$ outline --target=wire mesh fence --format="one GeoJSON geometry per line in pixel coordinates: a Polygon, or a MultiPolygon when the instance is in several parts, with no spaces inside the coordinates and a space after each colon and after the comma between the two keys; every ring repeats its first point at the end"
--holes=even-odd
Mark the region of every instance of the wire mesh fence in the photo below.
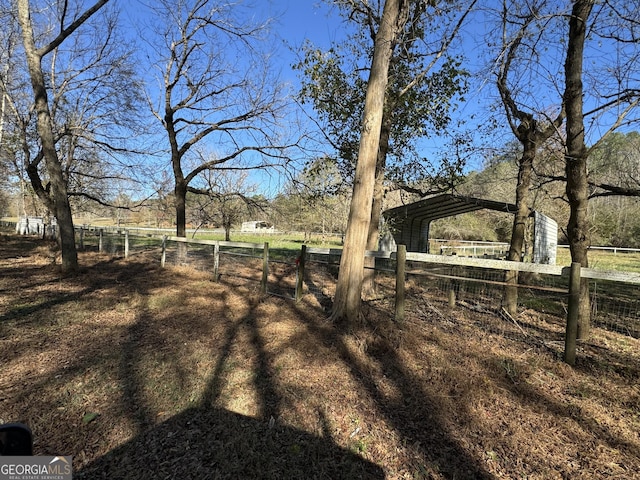
{"type": "Polygon", "coordinates": [[[527,337],[542,342],[556,342],[564,339],[568,298],[568,279],[560,277],[556,279],[548,275],[536,275],[535,278],[520,279],[518,287],[517,315],[510,315],[503,306],[502,300],[505,287],[505,270],[500,270],[441,265],[436,264],[430,268],[428,274],[416,273],[417,279],[422,284],[430,282],[430,295],[421,294],[417,299],[429,303],[432,310],[436,305],[449,312],[452,318],[462,315],[467,319],[471,319],[485,331],[510,338],[518,338],[527,337]]]}
{"type": "MultiPolygon", "coordinates": [[[[458,258],[452,263],[451,257],[428,255],[429,261],[421,257],[410,258],[406,265],[405,286],[407,299],[406,309],[417,318],[448,321],[465,316],[482,325],[484,330],[506,336],[523,336],[543,343],[561,342],[564,336],[568,309],[568,275],[559,273],[562,267],[555,267],[554,273],[518,271],[517,315],[509,315],[502,306],[505,287],[505,262],[482,264],[481,260],[458,258]]],[[[111,255],[130,256],[146,252],[163,264],[188,267],[211,273],[215,280],[222,278],[229,282],[252,282],[264,292],[289,298],[297,298],[300,251],[269,249],[268,245],[209,241],[195,241],[148,235],[132,235],[124,231],[87,231],[82,234],[82,248],[100,250],[111,255]]],[[[627,274],[626,281],[602,279],[590,278],[591,321],[593,327],[640,339],[640,318],[639,281],[627,274]]],[[[302,272],[305,292],[314,296],[325,309],[330,308],[339,268],[341,249],[307,248],[305,255],[306,268],[302,272]]],[[[365,272],[365,298],[377,308],[387,309],[393,315],[396,292],[396,258],[394,254],[369,258],[365,272]]]]}
{"type": "Polygon", "coordinates": [[[189,267],[199,271],[214,272],[214,262],[213,247],[210,245],[205,245],[193,243],[183,243],[166,241],[164,249],[164,265],[189,267]]]}
{"type": "Polygon", "coordinates": [[[635,338],[640,338],[640,286],[633,284],[601,280],[592,280],[589,285],[592,326],[635,338]]]}
{"type": "Polygon", "coordinates": [[[317,300],[325,309],[329,309],[333,297],[335,292],[336,281],[339,268],[341,250],[337,249],[328,249],[310,248],[306,250],[306,267],[304,271],[304,283],[305,291],[314,296],[317,300]]]}
{"type": "MultiPolygon", "coordinates": [[[[406,310],[415,318],[435,322],[455,322],[463,318],[476,324],[486,331],[509,337],[531,337],[540,342],[558,342],[564,339],[568,299],[568,277],[519,272],[517,316],[512,316],[501,306],[505,285],[505,270],[432,262],[428,263],[409,261],[406,267],[406,310]]],[[[385,308],[393,315],[396,289],[396,260],[392,257],[387,259],[376,259],[374,291],[371,295],[378,308],[385,308]]]]}
{"type": "MultiPolygon", "coordinates": [[[[568,268],[560,267],[544,269],[540,272],[528,271],[518,271],[517,298],[517,314],[511,315],[502,307],[505,288],[506,263],[499,268],[479,267],[471,265],[462,265],[466,259],[459,258],[456,264],[438,262],[435,256],[430,256],[430,261],[408,261],[406,267],[406,309],[412,316],[426,321],[449,322],[462,318],[475,323],[485,331],[506,337],[525,339],[533,344],[551,346],[560,351],[565,338],[569,304],[569,281],[568,268]]],[[[618,274],[616,280],[595,279],[589,277],[606,276],[606,272],[583,269],[583,274],[590,280],[591,326],[604,332],[615,333],[634,338],[640,338],[640,276],[633,274],[618,274]]],[[[392,257],[376,259],[374,290],[369,296],[375,303],[376,308],[384,308],[393,314],[396,291],[396,259],[392,257]]],[[[483,263],[480,259],[474,263],[483,263]]]]}

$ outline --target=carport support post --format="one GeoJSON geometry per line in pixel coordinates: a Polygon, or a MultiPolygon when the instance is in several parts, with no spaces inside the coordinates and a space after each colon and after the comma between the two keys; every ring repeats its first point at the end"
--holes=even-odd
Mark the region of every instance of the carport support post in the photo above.
{"type": "Polygon", "coordinates": [[[302,245],[300,255],[297,261],[296,277],[295,298],[296,302],[300,301],[303,295],[304,281],[305,262],[306,252],[306,245],[302,245]]]}
{"type": "Polygon", "coordinates": [[[103,251],[103,229],[99,229],[99,237],[98,250],[101,254],[103,251]]]}
{"type": "Polygon", "coordinates": [[[395,318],[396,322],[403,322],[405,317],[405,281],[406,259],[406,245],[398,245],[396,255],[396,286],[395,309],[395,318]]]}
{"type": "Polygon", "coordinates": [[[268,274],[269,246],[268,242],[264,242],[263,263],[263,268],[261,286],[261,292],[266,295],[267,292],[267,284],[268,274]]]}
{"type": "Polygon", "coordinates": [[[577,262],[573,262],[571,266],[569,284],[569,296],[566,331],[565,338],[565,344],[564,361],[574,367],[576,359],[576,343],[578,324],[580,296],[580,290],[581,264],[577,262]]]}
{"type": "Polygon", "coordinates": [[[214,281],[217,283],[219,279],[219,264],[220,250],[219,241],[216,241],[214,245],[214,281]]]}

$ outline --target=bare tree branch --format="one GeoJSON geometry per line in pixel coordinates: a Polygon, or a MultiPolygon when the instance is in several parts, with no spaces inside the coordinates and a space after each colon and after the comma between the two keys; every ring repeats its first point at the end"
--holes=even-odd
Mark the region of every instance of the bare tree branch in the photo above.
{"type": "Polygon", "coordinates": [[[65,28],[63,24],[66,11],[66,0],[65,3],[65,7],[63,10],[63,15],[61,19],[61,27],[60,32],[57,37],[47,44],[37,49],[37,55],[41,58],[54,50],[64,42],[64,40],[70,36],[92,16],[110,0],[98,0],[93,6],[88,9],[68,26],[65,28]]]}

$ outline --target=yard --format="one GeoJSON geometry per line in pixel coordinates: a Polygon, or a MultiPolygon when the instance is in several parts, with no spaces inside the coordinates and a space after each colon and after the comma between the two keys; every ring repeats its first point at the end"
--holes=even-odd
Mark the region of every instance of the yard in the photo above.
{"type": "MultiPolygon", "coordinates": [[[[0,422],[24,421],[35,432],[35,455],[73,455],[75,478],[157,479],[261,478],[516,479],[640,479],[640,340],[594,327],[593,337],[581,347],[576,369],[562,363],[559,349],[524,336],[501,335],[496,329],[485,330],[473,311],[448,308],[446,300],[425,296],[409,305],[402,327],[391,322],[391,307],[377,302],[367,303],[364,323],[349,331],[327,321],[326,305],[310,293],[300,302],[260,294],[258,285],[228,274],[215,284],[209,274],[185,268],[160,269],[158,257],[139,255],[126,260],[95,253],[80,253],[82,273],[61,279],[50,245],[34,239],[2,234],[0,250],[0,422]]],[[[525,312],[541,329],[548,328],[541,314],[525,312]]]]}

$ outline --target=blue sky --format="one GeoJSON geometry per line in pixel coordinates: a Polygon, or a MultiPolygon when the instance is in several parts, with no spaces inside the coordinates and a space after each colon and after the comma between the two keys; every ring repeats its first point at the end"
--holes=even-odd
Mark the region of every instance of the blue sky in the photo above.
{"type": "Polygon", "coordinates": [[[291,65],[297,61],[296,52],[302,45],[307,40],[319,48],[327,48],[344,34],[344,25],[336,13],[328,8],[325,2],[318,0],[268,0],[264,13],[265,17],[273,18],[275,23],[273,29],[280,41],[278,57],[282,59],[281,72],[284,80],[298,86],[298,73],[291,69],[291,65]]]}
{"type": "Polygon", "coordinates": [[[339,36],[340,23],[336,16],[331,14],[325,3],[315,0],[269,0],[268,13],[276,17],[278,23],[282,28],[278,30],[280,35],[294,45],[299,45],[306,39],[311,39],[313,43],[323,47],[329,45],[330,41],[339,36]]]}

